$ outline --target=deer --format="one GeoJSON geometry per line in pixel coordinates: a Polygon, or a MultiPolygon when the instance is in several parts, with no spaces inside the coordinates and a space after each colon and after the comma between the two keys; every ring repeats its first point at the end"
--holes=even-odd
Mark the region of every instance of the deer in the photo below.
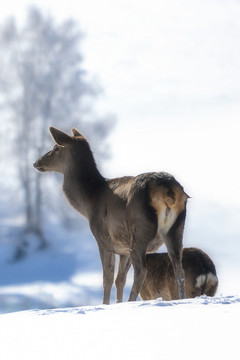
{"type": "Polygon", "coordinates": [[[125,283],[129,268],[133,265],[133,282],[128,301],[135,301],[139,295],[146,273],[146,253],[156,252],[159,247],[165,243],[172,263],[177,284],[179,298],[185,298],[184,277],[182,266],[182,250],[183,234],[186,215],[186,207],[188,196],[178,181],[171,175],[165,172],[153,172],[145,173],[135,176],[125,176],[112,179],[104,178],[98,169],[87,138],[74,127],[71,135],[51,126],[49,130],[55,144],[52,150],[39,158],[33,165],[39,172],[57,172],[63,174],[63,182],[62,189],[70,205],[88,220],[90,229],[98,245],[103,273],[103,304],[109,304],[111,292],[114,281],[115,255],[119,255],[117,275],[115,281],[117,302],[122,302],[125,283]]]}
{"type": "MultiPolygon", "coordinates": [[[[210,257],[203,251],[197,248],[192,247],[190,248],[183,248],[182,264],[185,275],[185,286],[186,298],[191,298],[203,295],[214,296],[217,290],[218,284],[218,279],[215,266],[210,257]]],[[[147,273],[140,291],[140,298],[143,300],[154,300],[161,297],[164,300],[174,300],[178,299],[178,292],[172,264],[170,259],[167,253],[146,254],[146,265],[147,273]]]]}

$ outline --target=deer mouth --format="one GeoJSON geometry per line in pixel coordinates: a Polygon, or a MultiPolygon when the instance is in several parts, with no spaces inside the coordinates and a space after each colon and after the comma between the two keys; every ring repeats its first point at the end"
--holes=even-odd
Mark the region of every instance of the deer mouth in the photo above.
{"type": "Polygon", "coordinates": [[[36,161],[33,165],[35,169],[39,171],[40,172],[45,172],[46,170],[44,166],[40,166],[36,161]]]}

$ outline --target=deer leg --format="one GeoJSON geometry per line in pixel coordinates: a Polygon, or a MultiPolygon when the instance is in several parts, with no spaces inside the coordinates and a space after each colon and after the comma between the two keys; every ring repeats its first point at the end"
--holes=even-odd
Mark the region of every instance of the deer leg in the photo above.
{"type": "Polygon", "coordinates": [[[165,239],[165,243],[168,251],[168,254],[171,260],[173,267],[178,289],[179,297],[181,299],[186,297],[185,291],[184,276],[184,272],[182,266],[182,243],[184,224],[185,223],[186,209],[179,214],[179,215],[174,224],[169,231],[165,239]]]}
{"type": "Polygon", "coordinates": [[[102,249],[100,249],[100,255],[102,263],[103,271],[103,304],[109,304],[110,302],[110,298],[111,290],[113,283],[114,279],[115,259],[115,254],[112,252],[106,251],[102,249]]]}
{"type": "Polygon", "coordinates": [[[166,240],[166,245],[168,252],[168,254],[172,263],[175,276],[177,284],[179,298],[182,299],[186,297],[185,292],[184,273],[182,266],[182,250],[180,246],[178,248],[175,243],[173,247],[172,244],[171,237],[170,239],[166,240]]]}
{"type": "Polygon", "coordinates": [[[126,281],[127,274],[129,269],[131,265],[130,256],[126,255],[120,255],[119,258],[118,271],[117,276],[115,282],[116,287],[117,291],[116,294],[116,298],[117,302],[122,302],[123,295],[123,291],[126,281]]]}
{"type": "Polygon", "coordinates": [[[145,251],[140,252],[139,249],[134,250],[133,248],[131,251],[131,260],[133,265],[134,271],[134,279],[132,287],[128,301],[135,301],[140,291],[146,275],[147,269],[146,271],[146,266],[145,251]]]}
{"type": "Polygon", "coordinates": [[[130,250],[130,254],[131,262],[133,266],[134,270],[134,278],[133,283],[128,301],[135,301],[140,292],[146,276],[147,271],[146,266],[146,254],[148,247],[152,240],[156,239],[157,231],[157,219],[155,210],[151,207],[143,208],[140,217],[134,217],[134,226],[132,230],[132,245],[130,250]]]}

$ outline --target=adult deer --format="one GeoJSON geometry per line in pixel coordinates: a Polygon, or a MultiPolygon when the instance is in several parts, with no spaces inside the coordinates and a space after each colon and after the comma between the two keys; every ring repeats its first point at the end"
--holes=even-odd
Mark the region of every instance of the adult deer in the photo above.
{"type": "MultiPolygon", "coordinates": [[[[214,263],[206,253],[197,248],[183,248],[182,264],[185,275],[185,286],[186,298],[191,298],[205,294],[209,296],[214,296],[216,292],[218,284],[218,280],[214,263]]],[[[146,263],[147,273],[142,287],[140,291],[140,297],[144,300],[148,300],[155,299],[160,297],[164,300],[173,300],[178,298],[178,292],[172,264],[167,253],[157,253],[153,254],[147,254],[146,259],[146,263]]]]}
{"type": "Polygon", "coordinates": [[[63,185],[63,190],[70,204],[79,212],[88,219],[91,230],[98,244],[103,270],[103,304],[109,304],[111,290],[114,279],[115,254],[119,255],[118,271],[115,283],[117,291],[116,296],[118,302],[122,301],[124,287],[128,270],[132,263],[134,270],[134,278],[129,301],[134,301],[138,296],[146,274],[146,253],[154,252],[165,242],[173,265],[178,287],[179,298],[185,298],[184,281],[184,275],[181,262],[182,254],[182,241],[186,210],[187,195],[181,186],[172,175],[163,172],[142,174],[135,177],[129,176],[108,180],[103,177],[98,170],[87,140],[77,129],[72,129],[72,137],[65,133],[51,126],[50,132],[56,144],[51,151],[41,157],[34,163],[34,167],[41,172],[50,171],[58,172],[64,174],[63,185]]]}

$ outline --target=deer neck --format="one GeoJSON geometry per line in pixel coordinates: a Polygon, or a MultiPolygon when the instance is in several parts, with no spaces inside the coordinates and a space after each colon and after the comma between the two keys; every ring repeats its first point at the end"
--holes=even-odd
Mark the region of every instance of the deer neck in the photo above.
{"type": "Polygon", "coordinates": [[[104,190],[107,184],[106,181],[99,172],[95,164],[88,164],[85,166],[81,166],[79,163],[77,167],[76,165],[73,169],[69,169],[64,175],[63,190],[68,200],[73,207],[80,213],[84,216],[89,219],[92,212],[100,195],[104,190]]]}

